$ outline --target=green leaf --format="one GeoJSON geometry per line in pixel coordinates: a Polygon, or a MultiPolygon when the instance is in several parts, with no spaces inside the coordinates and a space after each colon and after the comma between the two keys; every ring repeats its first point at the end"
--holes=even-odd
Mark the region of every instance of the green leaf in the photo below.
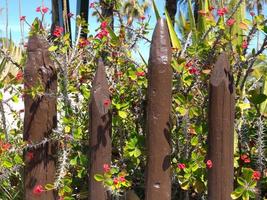
{"type": "Polygon", "coordinates": [[[53,46],[49,47],[48,51],[51,51],[52,52],[57,50],[58,48],[58,46],[53,46]]]}
{"type": "Polygon", "coordinates": [[[231,193],[231,198],[233,199],[237,199],[242,196],[243,192],[244,192],[244,188],[242,187],[238,187],[238,188],[234,190],[235,191],[231,193]]]}
{"type": "Polygon", "coordinates": [[[167,10],[168,9],[165,9],[165,13],[168,27],[169,31],[172,44],[173,48],[180,50],[182,49],[182,47],[179,39],[174,29],[171,19],[167,10]]]}
{"type": "Polygon", "coordinates": [[[46,184],[45,187],[46,190],[53,190],[55,188],[53,184],[46,184]]]}
{"type": "Polygon", "coordinates": [[[197,33],[195,20],[194,15],[192,4],[191,0],[188,0],[188,9],[189,17],[190,25],[192,32],[193,43],[195,43],[197,40],[197,33]]]}
{"type": "Polygon", "coordinates": [[[198,143],[198,138],[199,137],[195,136],[191,139],[191,144],[192,146],[196,146],[198,143]]]}
{"type": "Polygon", "coordinates": [[[104,179],[103,175],[99,174],[95,174],[94,177],[95,180],[99,182],[104,180],[104,179]]]}
{"type": "Polygon", "coordinates": [[[254,104],[260,104],[264,102],[267,98],[267,96],[264,94],[254,94],[249,98],[250,102],[252,102],[254,104]]]}
{"type": "Polygon", "coordinates": [[[160,15],[156,4],[154,0],[152,0],[153,7],[156,17],[157,21],[158,20],[160,19],[160,15]]]}
{"type": "Polygon", "coordinates": [[[104,182],[104,184],[108,186],[112,186],[113,184],[113,180],[109,178],[110,179],[106,179],[104,182]]]}
{"type": "Polygon", "coordinates": [[[122,118],[124,119],[127,118],[128,114],[126,111],[120,111],[122,110],[118,111],[118,115],[122,118]]]}
{"type": "Polygon", "coordinates": [[[238,185],[245,186],[246,184],[246,179],[245,181],[242,177],[238,177],[237,182],[240,184],[238,185]]]}

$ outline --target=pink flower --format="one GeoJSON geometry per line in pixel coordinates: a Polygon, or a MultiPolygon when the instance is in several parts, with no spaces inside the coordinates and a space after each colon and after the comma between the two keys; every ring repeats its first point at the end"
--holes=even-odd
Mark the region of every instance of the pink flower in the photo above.
{"type": "Polygon", "coordinates": [[[101,26],[100,26],[102,30],[106,29],[108,24],[108,22],[107,21],[103,21],[101,24],[101,26]]]}
{"type": "Polygon", "coordinates": [[[113,180],[113,184],[116,185],[120,182],[119,181],[118,178],[114,178],[113,180]]]}
{"type": "Polygon", "coordinates": [[[248,47],[248,43],[247,40],[243,40],[241,47],[244,49],[246,49],[248,47]]]}
{"type": "Polygon", "coordinates": [[[108,164],[104,164],[103,167],[104,172],[106,173],[110,171],[110,166],[108,164]]]}
{"type": "Polygon", "coordinates": [[[42,6],[42,9],[41,9],[44,14],[47,13],[49,9],[47,8],[49,7],[46,7],[42,6]]]}
{"type": "Polygon", "coordinates": [[[39,195],[43,192],[44,192],[43,186],[41,185],[36,185],[33,190],[33,192],[35,195],[39,195]]]}
{"type": "Polygon", "coordinates": [[[252,179],[257,181],[260,180],[261,176],[261,173],[258,171],[254,171],[252,177],[252,179]]]}
{"type": "Polygon", "coordinates": [[[26,16],[20,16],[20,21],[24,21],[26,18],[26,16]]]}
{"type": "Polygon", "coordinates": [[[224,13],[228,13],[228,8],[226,7],[223,8],[224,13]]]}
{"type": "Polygon", "coordinates": [[[145,76],[145,72],[141,71],[142,72],[136,72],[136,75],[139,76],[145,76]]]}
{"type": "Polygon", "coordinates": [[[119,179],[119,181],[123,182],[127,181],[126,180],[124,176],[120,176],[119,179]]]}
{"type": "Polygon", "coordinates": [[[36,12],[41,12],[41,6],[40,6],[36,8],[36,12]]]}
{"type": "Polygon", "coordinates": [[[211,160],[207,160],[206,163],[206,165],[208,169],[212,168],[213,164],[211,160]]]}
{"type": "Polygon", "coordinates": [[[251,11],[250,14],[253,18],[255,16],[255,12],[251,11]]]}
{"type": "Polygon", "coordinates": [[[106,106],[109,106],[111,102],[110,99],[105,99],[103,103],[105,107],[106,106]]]}
{"type": "Polygon", "coordinates": [[[248,158],[244,160],[244,163],[250,163],[251,162],[249,158],[248,158]]]}
{"type": "Polygon", "coordinates": [[[237,20],[231,18],[227,20],[226,24],[229,26],[233,26],[236,21],[237,20]]]}
{"type": "Polygon", "coordinates": [[[91,2],[89,8],[94,8],[95,7],[94,3],[95,4],[93,1],[92,4],[91,2]]]}
{"type": "Polygon", "coordinates": [[[178,166],[178,168],[182,170],[186,168],[185,164],[184,163],[180,163],[176,166],[178,166]]]}
{"type": "Polygon", "coordinates": [[[63,32],[63,28],[58,26],[56,26],[53,32],[53,35],[56,37],[60,37],[61,36],[63,32]]]}

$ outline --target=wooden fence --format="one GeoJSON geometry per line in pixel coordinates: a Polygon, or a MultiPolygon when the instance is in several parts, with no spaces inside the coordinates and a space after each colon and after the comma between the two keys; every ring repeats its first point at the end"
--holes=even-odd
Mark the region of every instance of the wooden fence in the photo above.
{"type": "MultiPolygon", "coordinates": [[[[171,155],[170,133],[171,125],[169,120],[171,115],[172,87],[171,44],[166,20],[160,19],[157,23],[152,39],[148,69],[147,112],[146,126],[147,158],[147,163],[145,179],[145,200],[171,200],[171,173],[170,168],[171,164],[170,153],[171,155]]],[[[229,61],[226,54],[222,54],[218,58],[210,78],[208,136],[208,152],[207,159],[212,161],[213,166],[208,172],[208,200],[228,200],[233,189],[233,168],[234,102],[234,91],[233,78],[230,71],[229,61]]],[[[97,69],[91,93],[91,100],[89,106],[90,121],[89,126],[90,163],[89,170],[89,200],[106,200],[111,198],[102,184],[94,180],[94,174],[101,173],[103,164],[111,162],[111,122],[112,118],[110,109],[111,97],[108,88],[108,83],[103,62],[99,60],[97,69]]],[[[24,183],[25,191],[24,199],[29,200],[37,199],[46,200],[53,200],[58,199],[56,192],[50,191],[36,197],[32,193],[35,186],[54,183],[56,155],[56,144],[49,142],[34,149],[28,149],[25,153],[24,159],[25,163],[24,183]],[[36,155],[33,160],[28,160],[28,153],[36,155]]],[[[24,141],[37,143],[48,137],[56,126],[56,95],[33,98],[26,93],[25,103],[24,141]]],[[[25,90],[41,83],[45,93],[57,93],[57,76],[53,63],[49,58],[48,47],[47,43],[37,36],[30,36],[28,50],[28,59],[25,70],[25,90]]]]}

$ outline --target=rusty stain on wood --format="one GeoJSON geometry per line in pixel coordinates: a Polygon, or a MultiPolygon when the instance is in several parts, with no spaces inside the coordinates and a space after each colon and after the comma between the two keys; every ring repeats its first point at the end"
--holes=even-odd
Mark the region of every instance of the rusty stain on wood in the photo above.
{"type": "MultiPolygon", "coordinates": [[[[25,110],[24,123],[24,133],[23,137],[26,142],[35,144],[42,142],[45,138],[49,138],[53,128],[56,128],[57,119],[56,115],[56,105],[57,97],[56,99],[57,87],[57,76],[55,67],[49,56],[48,45],[47,41],[36,35],[29,37],[28,46],[28,55],[27,62],[25,67],[24,76],[25,81],[24,86],[26,93],[24,97],[25,110]],[[45,95],[33,97],[29,94],[29,90],[34,90],[37,86],[43,88],[45,95]]],[[[47,191],[37,195],[32,192],[37,185],[42,185],[44,189],[46,184],[53,184],[55,176],[56,146],[50,142],[47,142],[37,148],[27,150],[24,154],[25,167],[24,170],[24,200],[52,200],[57,199],[56,191],[47,191]],[[30,159],[29,153],[32,155],[30,159]]]]}
{"type": "Polygon", "coordinates": [[[213,164],[212,168],[208,169],[208,200],[231,200],[230,194],[233,190],[234,176],[234,157],[233,159],[234,151],[234,115],[235,105],[234,101],[235,93],[233,77],[230,68],[230,63],[227,55],[223,52],[219,57],[211,74],[210,80],[209,101],[209,119],[208,124],[209,128],[208,141],[208,153],[207,160],[211,160],[213,164]]]}
{"type": "Polygon", "coordinates": [[[111,124],[112,124],[110,108],[111,102],[111,96],[109,91],[109,87],[107,79],[104,64],[100,58],[98,65],[95,77],[93,83],[91,95],[91,101],[89,105],[90,118],[89,129],[90,151],[90,156],[89,185],[89,200],[104,200],[109,199],[109,195],[101,182],[97,182],[94,178],[94,174],[103,174],[103,164],[111,164],[111,124]]]}
{"type": "Polygon", "coordinates": [[[171,145],[170,142],[170,122],[172,90],[172,79],[171,56],[171,44],[166,20],[159,19],[153,34],[148,68],[148,93],[147,98],[148,102],[147,107],[147,153],[148,155],[146,173],[146,183],[145,200],[171,200],[171,185],[170,162],[171,145]]]}

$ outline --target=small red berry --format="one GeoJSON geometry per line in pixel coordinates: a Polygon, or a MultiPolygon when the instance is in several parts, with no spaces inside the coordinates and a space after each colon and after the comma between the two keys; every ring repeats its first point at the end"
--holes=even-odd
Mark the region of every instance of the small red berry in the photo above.
{"type": "Polygon", "coordinates": [[[206,163],[206,165],[208,169],[212,168],[213,164],[211,160],[207,160],[206,163]]]}

